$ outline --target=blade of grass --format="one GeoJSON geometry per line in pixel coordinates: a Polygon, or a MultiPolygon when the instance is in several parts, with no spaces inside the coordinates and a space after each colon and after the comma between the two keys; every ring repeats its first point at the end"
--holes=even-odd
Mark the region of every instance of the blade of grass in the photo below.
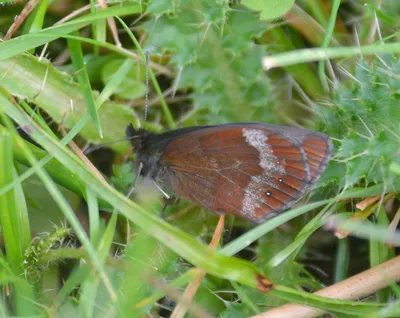
{"type": "MultiPolygon", "coordinates": [[[[100,282],[100,277],[93,275],[91,275],[83,281],[81,288],[79,307],[82,316],[93,317],[93,310],[97,307],[95,302],[98,289],[100,282]]],[[[100,261],[104,263],[111,247],[114,236],[116,224],[118,219],[118,214],[114,213],[111,218],[104,233],[101,238],[98,242],[97,249],[100,261]]],[[[105,300],[101,307],[105,308],[105,300]]]]}
{"type": "MultiPolygon", "coordinates": [[[[18,276],[23,274],[23,267],[24,253],[26,248],[30,242],[30,231],[25,200],[21,185],[20,185],[13,191],[0,196],[0,223],[2,231],[2,236],[7,256],[7,260],[8,264],[4,268],[2,265],[2,274],[5,268],[9,268],[11,273],[6,276],[9,277],[18,276]]],[[[6,132],[0,134],[0,171],[0,186],[9,182],[15,177],[16,173],[13,163],[12,141],[11,134],[6,132]]],[[[15,287],[15,291],[12,295],[16,312],[19,316],[29,314],[35,311],[35,307],[32,303],[35,299],[31,289],[26,287],[25,284],[29,286],[27,282],[22,285],[14,280],[15,287]]]]}
{"type": "Polygon", "coordinates": [[[400,231],[388,232],[387,226],[383,226],[367,223],[362,221],[352,220],[348,220],[338,215],[337,216],[333,216],[325,220],[326,226],[329,228],[334,228],[342,230],[351,232],[350,235],[358,237],[373,240],[384,243],[389,244],[396,246],[400,246],[400,231]]]}
{"type": "Polygon", "coordinates": [[[40,31],[42,29],[44,22],[45,15],[47,10],[50,3],[50,1],[48,0],[41,0],[39,3],[37,10],[36,10],[34,19],[30,27],[29,33],[32,33],[40,31]]]}
{"type": "MultiPolygon", "coordinates": [[[[123,259],[129,266],[125,274],[118,279],[118,290],[126,297],[119,299],[118,308],[122,316],[131,316],[140,317],[146,314],[147,310],[144,308],[139,308],[134,306],[153,291],[149,283],[149,277],[155,277],[159,278],[160,274],[166,275],[174,273],[173,268],[177,268],[178,255],[169,249],[166,245],[162,244],[145,230],[138,228],[134,224],[132,225],[134,236],[129,238],[129,243],[125,246],[123,259]]],[[[153,214],[159,215],[161,211],[161,201],[157,192],[149,190],[138,193],[138,199],[142,207],[153,214]]]]}
{"type": "MultiPolygon", "coordinates": [[[[102,263],[99,259],[97,254],[86,235],[86,234],[74,212],[65,198],[49,176],[43,169],[38,169],[37,174],[53,198],[60,208],[71,225],[80,241],[87,251],[106,287],[112,300],[115,301],[117,297],[106,274],[102,263]]],[[[32,166],[37,164],[37,160],[30,150],[22,143],[18,145],[24,152],[25,156],[32,166]]],[[[16,107],[11,104],[12,109],[16,107]]],[[[27,118],[29,126],[29,118],[27,118]]]]}
{"type": "MultiPolygon", "coordinates": [[[[267,265],[267,266],[271,267],[275,267],[279,265],[289,257],[293,260],[295,259],[302,246],[303,246],[308,238],[318,229],[323,225],[327,212],[331,207],[331,205],[328,205],[323,209],[309,222],[308,222],[298,234],[293,242],[288,246],[271,258],[267,265]]],[[[335,208],[331,209],[335,211],[335,208]]]]}
{"type": "Polygon", "coordinates": [[[86,201],[88,206],[89,216],[89,227],[90,239],[93,245],[96,246],[100,238],[100,219],[98,207],[98,202],[96,197],[92,191],[86,185],[86,201]]]}
{"type": "Polygon", "coordinates": [[[62,35],[68,34],[84,27],[95,21],[118,15],[119,16],[124,16],[126,15],[140,13],[140,6],[136,4],[128,4],[130,5],[119,6],[115,6],[93,13],[84,16],[70,21],[63,24],[58,25],[43,29],[40,31],[35,33],[25,34],[7,41],[0,43],[0,60],[7,59],[40,46],[48,42],[56,39],[62,35]]]}
{"type": "Polygon", "coordinates": [[[84,99],[87,106],[88,112],[95,127],[100,137],[103,138],[103,135],[101,126],[99,116],[97,112],[96,103],[92,93],[92,89],[87,71],[84,63],[82,49],[79,41],[71,39],[68,39],[68,45],[71,56],[72,61],[80,87],[84,99]]]}
{"type": "Polygon", "coordinates": [[[400,53],[400,43],[389,43],[387,44],[372,45],[357,47],[329,48],[323,49],[322,48],[294,50],[290,52],[281,53],[265,57],[264,57],[262,62],[265,70],[269,70],[276,67],[282,67],[301,63],[312,62],[330,59],[351,57],[361,55],[371,55],[383,53],[400,53]]]}
{"type": "MultiPolygon", "coordinates": [[[[340,5],[341,0],[334,0],[332,6],[331,13],[328,24],[323,41],[321,48],[327,48],[329,45],[334,29],[337,15],[340,5]]],[[[325,60],[321,60],[318,65],[318,71],[321,82],[326,92],[330,91],[329,90],[328,82],[327,81],[325,71],[325,60]]]]}
{"type": "MultiPolygon", "coordinates": [[[[37,305],[33,288],[27,280],[23,278],[13,270],[8,262],[6,262],[5,258],[1,257],[0,260],[0,267],[2,270],[2,275],[0,275],[0,285],[4,285],[13,284],[15,291],[12,295],[12,306],[16,309],[11,311],[19,316],[26,316],[24,317],[31,316],[37,313],[41,313],[41,309],[37,305]]],[[[3,316],[6,317],[11,317],[9,316],[3,316]]]]}
{"type": "Polygon", "coordinates": [[[382,305],[377,303],[365,302],[342,300],[330,298],[319,296],[315,294],[311,294],[291,288],[279,285],[275,289],[271,290],[270,296],[273,296],[295,303],[303,305],[305,304],[312,307],[317,308],[334,313],[340,313],[350,315],[366,315],[376,311],[382,307],[382,305]]]}
{"type": "Polygon", "coordinates": [[[226,245],[221,249],[221,253],[228,255],[233,255],[244,249],[264,235],[269,232],[281,225],[292,219],[309,211],[317,208],[332,202],[330,199],[321,201],[309,204],[293,209],[273,218],[267,222],[261,224],[249,231],[239,237],[226,245]]]}
{"type": "MultiPolygon", "coordinates": [[[[0,187],[0,196],[10,191],[26,180],[35,173],[39,166],[45,166],[47,171],[57,183],[83,197],[84,197],[84,186],[77,176],[72,173],[44,151],[24,140],[20,137],[13,134],[12,139],[14,157],[16,160],[24,165],[29,166],[30,164],[26,158],[22,149],[18,146],[20,143],[24,143],[36,157],[40,160],[38,166],[30,168],[20,175],[16,176],[12,182],[0,187]],[[42,164],[43,160],[45,164],[42,164]]],[[[7,129],[0,125],[0,133],[7,131],[7,129]]],[[[110,208],[110,206],[103,201],[102,202],[103,206],[110,208]]]]}
{"type": "Polygon", "coordinates": [[[240,298],[242,303],[246,305],[247,307],[251,309],[251,310],[254,314],[258,314],[261,312],[254,302],[252,300],[243,289],[239,285],[234,282],[232,282],[232,285],[240,298]]]}
{"type": "Polygon", "coordinates": [[[24,109],[26,113],[27,112],[34,121],[40,125],[42,129],[43,129],[49,134],[53,135],[53,137],[57,138],[57,137],[54,133],[49,127],[46,122],[43,118],[36,110],[31,108],[26,101],[22,100],[21,99],[20,104],[24,109]]]}
{"type": "Polygon", "coordinates": [[[350,252],[349,247],[348,238],[343,238],[345,239],[339,239],[337,242],[337,250],[335,260],[334,277],[333,281],[336,283],[341,281],[347,278],[348,269],[350,260],[350,252]]]}
{"type": "MultiPolygon", "coordinates": [[[[315,98],[324,94],[323,88],[320,83],[314,69],[308,65],[293,65],[295,66],[290,66],[284,69],[289,73],[293,76],[293,77],[307,93],[310,97],[311,96],[315,98]]],[[[284,50],[296,50],[296,47],[293,43],[291,38],[283,28],[277,27],[267,31],[273,38],[274,42],[277,42],[278,46],[284,50]]]]}
{"type": "MultiPolygon", "coordinates": [[[[375,241],[370,239],[369,244],[369,251],[370,267],[372,268],[388,260],[388,259],[393,258],[389,254],[389,250],[386,244],[382,242],[375,241]]],[[[389,224],[389,221],[387,217],[386,211],[382,206],[380,210],[377,214],[377,224],[383,227],[388,228],[389,224]]],[[[376,298],[378,302],[382,303],[387,301],[389,296],[387,291],[383,290],[376,293],[376,298]]]]}
{"type": "MultiPolygon", "coordinates": [[[[94,38],[100,42],[106,42],[106,37],[102,38],[103,33],[104,35],[103,31],[105,31],[105,22],[104,20],[102,21],[97,21],[93,23],[91,27],[92,29],[92,33],[94,36],[94,38]]],[[[90,3],[90,11],[91,13],[95,13],[96,11],[95,1],[91,0],[90,3]]],[[[99,56],[99,48],[96,46],[94,46],[93,49],[93,54],[97,56],[98,54],[99,56]]]]}
{"type": "MultiPolygon", "coordinates": [[[[21,184],[12,191],[0,196],[0,221],[2,230],[2,234],[9,263],[14,270],[16,274],[22,274],[23,270],[22,265],[24,257],[24,252],[26,248],[30,243],[30,237],[29,220],[27,214],[27,210],[21,184]]],[[[10,133],[5,132],[0,135],[0,159],[0,186],[4,185],[12,181],[16,174],[13,162],[12,139],[10,133]]]]}

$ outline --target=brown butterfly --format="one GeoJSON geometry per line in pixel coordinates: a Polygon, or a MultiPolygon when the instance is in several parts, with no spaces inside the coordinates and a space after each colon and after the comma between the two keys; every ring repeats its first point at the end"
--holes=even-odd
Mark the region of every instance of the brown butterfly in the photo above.
{"type": "Polygon", "coordinates": [[[130,125],[127,130],[127,136],[131,141],[137,156],[136,162],[140,175],[152,179],[155,183],[162,182],[165,187],[172,190],[176,196],[194,202],[215,213],[231,213],[256,223],[260,223],[286,210],[316,182],[324,171],[330,159],[332,151],[332,143],[329,137],[322,133],[298,128],[256,123],[236,123],[222,125],[189,127],[170,131],[160,134],[151,133],[143,129],[136,130],[130,125]]]}

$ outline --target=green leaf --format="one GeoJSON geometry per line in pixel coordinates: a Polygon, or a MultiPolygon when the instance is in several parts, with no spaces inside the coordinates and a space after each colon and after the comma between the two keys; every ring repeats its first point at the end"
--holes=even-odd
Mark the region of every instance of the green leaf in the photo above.
{"type": "Polygon", "coordinates": [[[174,53],[171,58],[171,61],[180,67],[182,67],[189,63],[196,61],[197,50],[199,43],[199,38],[203,37],[205,32],[203,28],[199,30],[195,23],[200,23],[200,19],[197,13],[192,11],[174,17],[162,16],[160,18],[151,20],[141,25],[142,28],[149,31],[147,42],[150,46],[154,46],[161,49],[163,52],[170,51],[174,53]]]}
{"type": "Polygon", "coordinates": [[[242,3],[246,6],[252,9],[257,11],[261,11],[260,18],[266,20],[270,20],[278,18],[284,15],[288,11],[290,10],[293,5],[295,1],[293,0],[243,0],[242,3]]]}
{"type": "MultiPolygon", "coordinates": [[[[129,70],[124,81],[114,90],[114,94],[124,99],[133,100],[144,96],[146,91],[145,80],[145,76],[146,72],[144,64],[133,64],[129,70]]],[[[113,60],[104,65],[102,72],[102,80],[105,85],[112,79],[115,73],[115,70],[121,67],[125,60],[121,59],[116,59],[118,60],[113,60]]]]}
{"type": "MultiPolygon", "coordinates": [[[[222,46],[234,53],[239,52],[245,49],[253,47],[252,39],[262,34],[266,29],[266,25],[258,19],[257,15],[247,9],[243,6],[238,5],[233,7],[227,14],[227,20],[223,31],[222,46]]],[[[261,60],[254,62],[259,62],[261,66],[261,60]]]]}

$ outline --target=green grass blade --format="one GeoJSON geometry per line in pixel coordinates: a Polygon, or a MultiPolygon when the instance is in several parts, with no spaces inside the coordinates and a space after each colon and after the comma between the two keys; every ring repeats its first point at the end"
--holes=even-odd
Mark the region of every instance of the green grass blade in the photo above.
{"type": "MultiPolygon", "coordinates": [[[[96,252],[86,235],[86,234],[75,214],[69,205],[69,204],[60,191],[55,185],[53,181],[45,171],[39,168],[36,172],[48,190],[50,194],[59,206],[62,211],[74,230],[77,236],[87,251],[94,264],[100,275],[111,296],[115,301],[116,295],[111,285],[108,277],[106,276],[102,262],[100,261],[96,252]]],[[[27,147],[24,147],[24,143],[19,145],[23,150],[27,158],[32,165],[37,164],[37,160],[27,147]]],[[[9,112],[11,107],[15,109],[15,107],[13,104],[9,104],[7,108],[9,112]]],[[[4,95],[0,95],[0,99],[2,99],[4,95]]],[[[29,121],[29,118],[26,119],[29,121]]]]}
{"type": "Polygon", "coordinates": [[[278,297],[285,300],[303,305],[307,305],[327,311],[334,313],[340,313],[348,315],[368,315],[383,307],[381,304],[367,302],[351,301],[342,300],[329,298],[316,295],[297,290],[287,287],[278,285],[275,289],[271,290],[270,295],[278,297]]]}
{"type": "Polygon", "coordinates": [[[37,32],[41,30],[43,26],[46,13],[47,10],[50,3],[50,1],[48,0],[41,0],[39,4],[37,9],[35,13],[34,19],[30,27],[29,32],[29,33],[33,33],[37,32]]]}
{"type": "Polygon", "coordinates": [[[84,27],[95,21],[108,18],[116,15],[121,16],[138,13],[140,12],[140,7],[136,3],[123,6],[115,6],[93,13],[87,15],[73,20],[60,25],[57,25],[47,28],[35,33],[25,34],[4,42],[0,42],[0,60],[7,59],[37,47],[45,44],[45,43],[56,39],[62,35],[68,34],[84,27]]]}
{"type": "Polygon", "coordinates": [[[229,255],[233,255],[237,253],[242,250],[267,233],[271,231],[290,220],[309,211],[325,205],[332,200],[325,200],[323,201],[317,202],[309,204],[293,209],[282,214],[274,218],[269,221],[259,225],[253,229],[247,232],[235,240],[226,245],[221,251],[224,254],[229,255]]]}
{"type": "Polygon", "coordinates": [[[356,220],[348,220],[338,215],[326,219],[325,222],[328,227],[331,228],[339,229],[343,231],[349,231],[353,237],[354,236],[375,241],[393,245],[400,246],[400,231],[391,232],[387,230],[387,226],[378,225],[356,220]]]}
{"type": "Polygon", "coordinates": [[[330,59],[351,57],[361,55],[366,55],[398,53],[400,52],[400,43],[390,43],[386,44],[372,45],[358,47],[328,48],[324,49],[320,48],[295,50],[291,52],[280,53],[263,58],[263,65],[266,70],[276,67],[280,67],[298,64],[301,63],[312,62],[330,59]]]}
{"type": "MultiPolygon", "coordinates": [[[[100,282],[100,277],[96,276],[92,276],[85,279],[82,284],[81,288],[80,303],[79,309],[83,316],[89,317],[93,317],[93,312],[96,307],[95,299],[98,294],[98,289],[100,282]]],[[[115,232],[118,216],[115,212],[111,218],[104,233],[98,242],[97,249],[100,261],[104,263],[112,244],[115,232]]],[[[105,307],[106,301],[104,300],[101,307],[105,307]]]]}
{"type": "MultiPolygon", "coordinates": [[[[332,6],[331,13],[328,24],[323,41],[321,48],[327,48],[329,45],[334,29],[337,15],[340,5],[341,0],[334,0],[332,6]]],[[[328,80],[327,82],[325,71],[325,60],[321,60],[318,65],[318,71],[321,82],[325,90],[325,91],[329,91],[328,80]]]]}
{"type": "MultiPolygon", "coordinates": [[[[6,266],[9,270],[7,277],[17,277],[23,273],[22,267],[25,249],[30,244],[30,233],[29,224],[27,218],[27,213],[25,201],[21,185],[20,185],[13,191],[0,196],[0,223],[2,230],[2,235],[7,256],[8,265],[3,264],[2,269],[6,266]]],[[[0,134],[0,163],[0,186],[9,183],[15,177],[16,173],[13,163],[12,140],[10,133],[4,132],[0,134]]],[[[15,293],[13,293],[14,304],[16,312],[21,315],[31,313],[35,310],[32,301],[34,301],[34,296],[27,282],[17,279],[13,282],[15,285],[15,293]]]]}
{"type": "Polygon", "coordinates": [[[330,207],[330,205],[328,205],[319,213],[309,222],[308,222],[298,234],[293,242],[273,257],[272,257],[268,263],[268,267],[275,267],[281,264],[285,260],[289,257],[294,260],[302,246],[303,246],[308,238],[319,228],[324,224],[324,219],[326,212],[330,207]]]}
{"type": "Polygon", "coordinates": [[[81,91],[87,106],[87,108],[93,123],[100,137],[103,138],[103,135],[100,122],[99,116],[97,112],[96,104],[92,92],[92,90],[88,74],[84,63],[82,50],[80,42],[72,39],[68,39],[68,45],[74,67],[81,91]]]}
{"type": "Polygon", "coordinates": [[[89,187],[86,186],[86,200],[88,208],[89,216],[89,231],[90,235],[89,236],[91,241],[94,246],[96,246],[100,238],[100,219],[98,207],[98,202],[96,197],[89,187]]]}
{"type": "MultiPolygon", "coordinates": [[[[19,246],[18,233],[14,227],[13,216],[15,217],[18,213],[16,198],[14,192],[9,192],[0,197],[0,221],[8,260],[13,268],[18,272],[21,273],[22,268],[21,267],[23,259],[23,249],[19,246]]],[[[2,159],[0,162],[0,185],[7,184],[13,180],[13,172],[14,168],[13,163],[13,158],[11,142],[11,135],[6,133],[0,134],[0,156],[2,159]]]]}
{"type": "Polygon", "coordinates": [[[334,276],[334,280],[332,280],[336,283],[341,281],[347,278],[348,274],[348,270],[350,259],[349,239],[347,238],[343,238],[345,239],[339,239],[337,243],[336,259],[335,263],[334,276]]]}

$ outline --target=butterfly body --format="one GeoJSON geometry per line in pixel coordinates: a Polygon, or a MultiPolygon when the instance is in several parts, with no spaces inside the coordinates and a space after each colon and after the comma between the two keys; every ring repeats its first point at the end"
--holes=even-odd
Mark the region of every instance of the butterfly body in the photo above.
{"type": "Polygon", "coordinates": [[[132,140],[132,144],[137,155],[137,165],[142,164],[141,175],[162,183],[174,191],[175,195],[199,204],[210,211],[218,213],[224,212],[234,214],[256,223],[260,223],[273,216],[287,209],[313,185],[324,171],[331,155],[332,145],[329,137],[324,134],[299,128],[279,126],[259,123],[237,123],[212,126],[200,126],[177,129],[160,134],[156,134],[142,130],[135,130],[131,125],[127,130],[127,136],[132,140]]]}

